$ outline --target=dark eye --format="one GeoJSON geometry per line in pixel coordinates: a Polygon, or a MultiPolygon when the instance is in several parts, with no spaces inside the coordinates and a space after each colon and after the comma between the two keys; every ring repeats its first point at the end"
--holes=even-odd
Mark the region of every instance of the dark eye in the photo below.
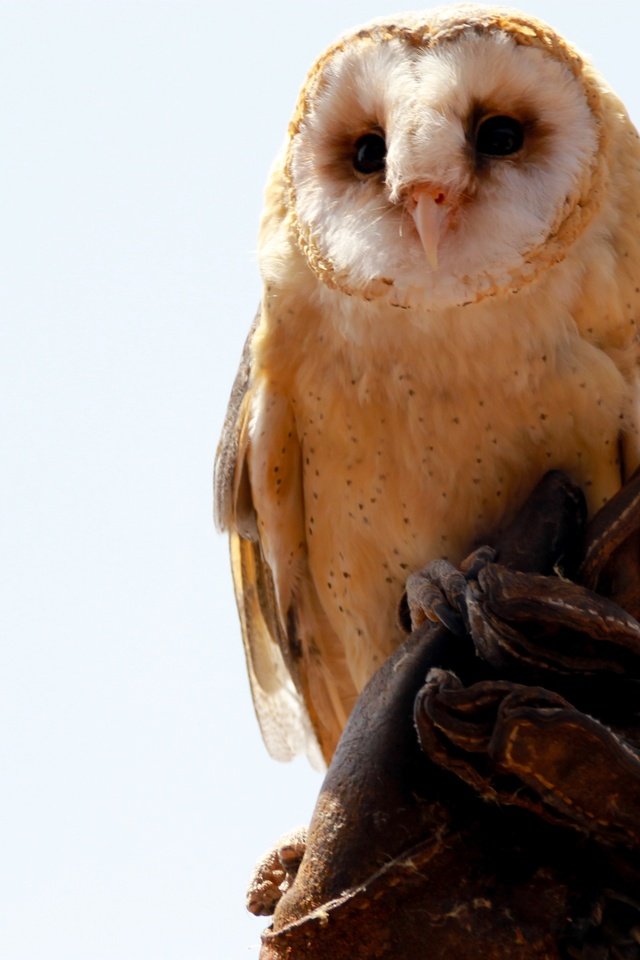
{"type": "Polygon", "coordinates": [[[386,144],[383,136],[376,133],[368,133],[358,138],[355,143],[352,162],[355,170],[365,175],[379,172],[385,168],[386,158],[386,144]]]}
{"type": "Polygon", "coordinates": [[[491,116],[480,123],[476,132],[476,150],[482,155],[499,157],[512,155],[521,149],[524,141],[524,127],[518,120],[508,116],[491,116]]]}

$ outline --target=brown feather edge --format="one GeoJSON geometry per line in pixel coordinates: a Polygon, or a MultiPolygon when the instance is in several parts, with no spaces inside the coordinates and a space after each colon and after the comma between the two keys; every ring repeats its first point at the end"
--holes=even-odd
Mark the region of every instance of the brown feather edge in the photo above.
{"type": "Polygon", "coordinates": [[[214,503],[214,520],[217,529],[222,532],[230,528],[235,519],[235,498],[240,478],[236,476],[240,440],[244,419],[241,415],[251,376],[251,358],[253,338],[261,317],[261,308],[259,307],[244,344],[239,366],[232,387],[214,463],[213,485],[214,503]]]}

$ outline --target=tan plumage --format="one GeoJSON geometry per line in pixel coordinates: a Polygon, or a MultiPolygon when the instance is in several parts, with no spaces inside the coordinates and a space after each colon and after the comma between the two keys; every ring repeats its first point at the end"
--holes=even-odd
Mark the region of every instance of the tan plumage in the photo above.
{"type": "Polygon", "coordinates": [[[585,489],[592,512],[613,493],[638,461],[637,404],[637,324],[640,308],[640,145],[623,107],[592,67],[549,28],[522,15],[464,6],[374,24],[339,41],[313,67],[302,90],[285,150],[270,176],[260,237],[264,297],[235,385],[216,463],[216,514],[219,525],[230,530],[235,584],[256,707],[270,752],[285,759],[315,735],[328,760],[358,693],[403,635],[395,614],[407,575],[438,555],[457,561],[519,505],[541,475],[552,466],[567,470],[585,489]]]}

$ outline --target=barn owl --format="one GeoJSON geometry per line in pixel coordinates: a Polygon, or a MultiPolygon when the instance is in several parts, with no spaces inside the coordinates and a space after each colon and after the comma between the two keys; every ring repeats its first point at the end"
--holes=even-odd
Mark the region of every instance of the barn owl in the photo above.
{"type": "Polygon", "coordinates": [[[397,612],[407,576],[440,555],[456,562],[515,511],[548,468],[563,469],[584,488],[592,514],[638,463],[637,398],[637,325],[640,309],[640,143],[623,106],[592,66],[548,26],[513,12],[464,5],[375,22],[340,39],[317,60],[303,85],[283,150],[269,177],[258,245],[264,296],[237,375],[217,456],[215,490],[217,522],[230,533],[232,566],[254,700],[267,745],[274,756],[285,759],[314,738],[328,761],[361,688],[403,637],[397,612]]]}

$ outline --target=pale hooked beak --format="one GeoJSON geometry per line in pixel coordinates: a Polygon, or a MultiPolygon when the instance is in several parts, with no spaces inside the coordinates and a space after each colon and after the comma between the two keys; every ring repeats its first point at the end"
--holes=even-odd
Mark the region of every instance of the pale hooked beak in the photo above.
{"type": "Polygon", "coordinates": [[[444,222],[449,212],[449,206],[447,202],[447,194],[444,189],[428,184],[420,184],[411,188],[408,195],[407,207],[413,218],[428,263],[434,271],[438,266],[438,251],[444,222]]]}

